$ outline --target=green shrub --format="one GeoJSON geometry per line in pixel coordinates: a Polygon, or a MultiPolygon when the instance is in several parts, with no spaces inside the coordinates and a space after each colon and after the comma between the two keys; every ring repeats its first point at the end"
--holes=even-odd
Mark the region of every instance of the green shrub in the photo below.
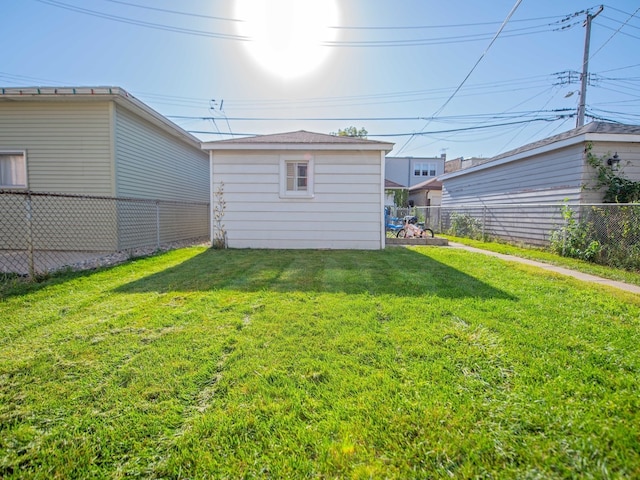
{"type": "Polygon", "coordinates": [[[595,239],[593,223],[581,222],[575,219],[573,210],[567,205],[563,205],[562,210],[562,215],[565,221],[565,225],[557,230],[552,232],[550,238],[550,247],[553,252],[565,256],[590,261],[595,261],[602,249],[601,243],[595,239]]]}
{"type": "Polygon", "coordinates": [[[482,230],[482,222],[478,219],[468,214],[453,213],[451,214],[450,221],[450,227],[447,233],[454,236],[476,239],[482,239],[483,235],[482,230]]]}

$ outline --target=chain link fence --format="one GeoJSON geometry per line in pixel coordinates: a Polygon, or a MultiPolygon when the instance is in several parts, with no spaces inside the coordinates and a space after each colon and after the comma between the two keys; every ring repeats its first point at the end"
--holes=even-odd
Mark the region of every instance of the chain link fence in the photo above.
{"type": "Polygon", "coordinates": [[[147,254],[177,243],[186,244],[207,241],[209,234],[209,203],[181,202],[28,192],[0,191],[0,274],[14,274],[33,277],[65,268],[86,268],[109,263],[118,258],[127,258],[147,254]]]}
{"type": "Polygon", "coordinates": [[[437,233],[469,238],[502,240],[510,243],[549,248],[559,254],[620,268],[640,271],[640,204],[503,204],[499,205],[474,205],[447,207],[388,208],[385,223],[399,222],[407,215],[414,215],[437,233]]]}

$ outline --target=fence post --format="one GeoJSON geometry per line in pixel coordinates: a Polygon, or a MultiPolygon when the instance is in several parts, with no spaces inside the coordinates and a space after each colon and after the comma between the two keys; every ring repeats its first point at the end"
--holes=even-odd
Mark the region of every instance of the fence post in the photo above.
{"type": "Polygon", "coordinates": [[[157,248],[159,251],[160,247],[160,208],[159,201],[156,201],[156,238],[157,248]]]}
{"type": "MultiPolygon", "coordinates": [[[[564,227],[562,230],[562,257],[566,256],[566,248],[567,232],[567,228],[569,223],[569,219],[567,215],[564,215],[564,227]]],[[[569,207],[567,206],[567,208],[571,208],[569,207]]]]}
{"type": "Polygon", "coordinates": [[[482,240],[484,241],[486,237],[485,236],[486,217],[486,213],[487,209],[486,204],[484,207],[483,205],[482,224],[482,240]]]}
{"type": "Polygon", "coordinates": [[[32,280],[35,278],[35,263],[34,259],[33,236],[33,231],[32,208],[32,200],[30,191],[28,191],[26,198],[26,215],[28,230],[28,271],[29,279],[32,280]]]}

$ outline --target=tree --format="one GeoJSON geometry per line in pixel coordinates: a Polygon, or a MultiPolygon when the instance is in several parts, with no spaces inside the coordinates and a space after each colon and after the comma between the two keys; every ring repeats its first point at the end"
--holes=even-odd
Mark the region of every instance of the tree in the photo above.
{"type": "Polygon", "coordinates": [[[355,126],[350,126],[344,129],[339,129],[337,133],[332,131],[330,135],[339,136],[358,137],[366,139],[369,132],[364,128],[357,129],[355,126]]]}

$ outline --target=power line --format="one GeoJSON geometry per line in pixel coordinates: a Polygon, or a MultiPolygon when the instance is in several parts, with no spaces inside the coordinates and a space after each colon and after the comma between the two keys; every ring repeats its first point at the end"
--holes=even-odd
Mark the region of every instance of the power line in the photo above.
{"type": "MultiPolygon", "coordinates": [[[[193,29],[135,19],[98,11],[55,0],[33,0],[40,3],[67,10],[112,21],[163,31],[220,39],[247,42],[253,39],[242,35],[193,29]]],[[[480,34],[464,35],[445,37],[409,39],[401,40],[345,41],[325,42],[321,45],[328,47],[372,47],[376,48],[387,47],[407,47],[461,43],[485,40],[491,36],[490,32],[480,34]]],[[[541,33],[552,30],[554,23],[510,30],[505,33],[505,37],[528,35],[541,33]]],[[[193,14],[171,10],[142,6],[118,0],[105,0],[113,2],[140,8],[144,8],[176,14],[192,16],[199,16],[199,14],[193,14]]],[[[214,18],[218,20],[237,21],[241,20],[222,17],[202,16],[206,18],[214,18]]]]}
{"type": "Polygon", "coordinates": [[[631,20],[640,10],[640,6],[634,13],[630,15],[628,19],[623,23],[621,25],[596,51],[592,54],[590,58],[593,58],[596,54],[600,52],[604,46],[606,46],[611,39],[615,37],[615,35],[619,33],[622,28],[628,24],[629,20],[631,20]]]}
{"type": "MultiPolygon", "coordinates": [[[[485,56],[488,51],[494,43],[508,22],[511,17],[522,2],[522,0],[517,0],[515,4],[492,39],[488,46],[466,76],[451,95],[445,102],[432,116],[433,117],[437,116],[441,112],[442,112],[463,86],[485,56]]],[[[398,153],[402,152],[402,151],[414,137],[412,135],[400,149],[398,153]]],[[[427,122],[421,131],[423,131],[430,124],[427,122]]]]}
{"type": "MultiPolygon", "coordinates": [[[[339,30],[414,30],[437,29],[467,28],[471,27],[480,26],[498,25],[502,22],[496,21],[494,22],[482,22],[458,24],[418,25],[384,26],[361,26],[335,25],[329,26],[329,28],[339,30]]],[[[120,0],[102,0],[110,3],[119,4],[136,8],[190,17],[209,19],[239,23],[243,23],[244,20],[235,18],[215,16],[173,10],[137,4],[120,0]]],[[[518,22],[522,23],[536,21],[553,20],[559,18],[556,16],[541,17],[526,19],[513,20],[512,23],[518,22]]],[[[559,23],[557,19],[555,23],[559,23]]]]}
{"type": "MultiPolygon", "coordinates": [[[[474,119],[499,119],[520,118],[533,115],[555,113],[571,112],[575,109],[569,108],[563,108],[561,109],[526,111],[518,111],[508,114],[504,113],[485,113],[473,115],[461,115],[429,118],[425,117],[319,117],[226,117],[231,121],[254,121],[258,122],[275,121],[355,121],[359,122],[374,121],[417,121],[424,120],[437,121],[441,122],[454,120],[456,121],[474,119]]],[[[167,118],[183,120],[206,120],[217,119],[221,117],[200,116],[167,115],[167,118]]]]}
{"type": "MultiPolygon", "coordinates": [[[[575,113],[571,113],[566,115],[559,115],[547,118],[540,118],[494,124],[467,127],[452,129],[448,129],[428,131],[424,131],[417,133],[413,132],[409,133],[368,133],[368,137],[387,137],[422,136],[426,136],[445,133],[462,132],[474,131],[507,126],[520,125],[524,123],[530,123],[543,121],[547,122],[551,122],[575,116],[575,113]]],[[[220,132],[189,130],[189,133],[195,134],[224,135],[220,132]]],[[[233,133],[232,136],[255,136],[258,134],[242,133],[233,133]]]]}
{"type": "Polygon", "coordinates": [[[142,9],[155,11],[177,15],[216,20],[241,23],[244,22],[243,20],[231,18],[199,14],[184,12],[149,6],[136,4],[119,0],[102,0],[108,2],[142,9]]]}
{"type": "Polygon", "coordinates": [[[56,0],[33,0],[40,3],[75,12],[127,24],[165,31],[220,39],[242,41],[249,41],[250,38],[239,35],[228,34],[198,30],[173,26],[138,20],[100,12],[67,4],[56,0]]]}

